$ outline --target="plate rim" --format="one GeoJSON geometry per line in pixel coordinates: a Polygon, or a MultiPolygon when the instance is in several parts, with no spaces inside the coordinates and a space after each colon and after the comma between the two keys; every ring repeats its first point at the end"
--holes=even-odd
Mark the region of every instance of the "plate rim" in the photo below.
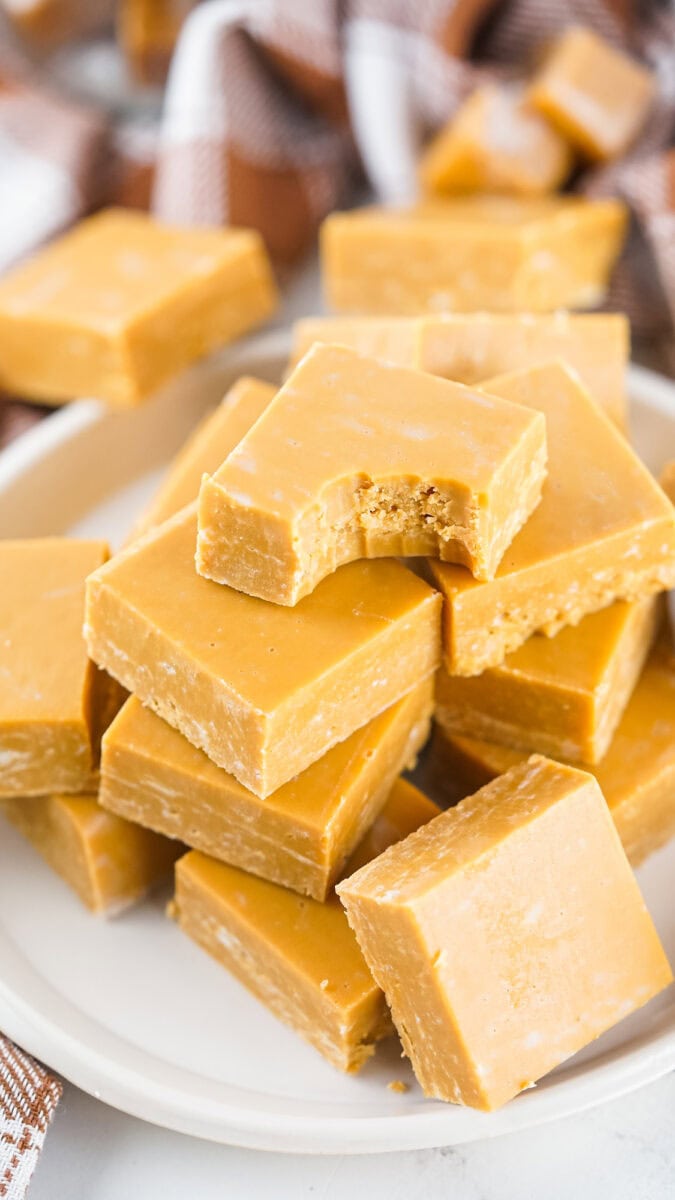
{"type": "MultiPolygon", "coordinates": [[[[531,1089],[494,1113],[480,1113],[433,1101],[413,1113],[389,1114],[370,1118],[297,1114],[240,1108],[236,1103],[194,1094],[142,1069],[148,1064],[159,1064],[160,1075],[198,1082],[200,1075],[166,1062],[96,1023],[57,991],[24,958],[23,965],[42,989],[63,1003],[72,1019],[100,1030],[104,1040],[120,1050],[117,1058],[88,1042],[0,981],[0,1023],[5,1034],[80,1089],[127,1114],[174,1131],[243,1148],[290,1153],[333,1154],[381,1153],[463,1144],[535,1127],[595,1107],[657,1080],[675,1067],[675,1010],[658,1013],[650,1029],[628,1048],[616,1047],[591,1066],[583,1062],[545,1087],[531,1089]],[[464,1117],[460,1131],[451,1127],[464,1117]],[[129,1056],[138,1061],[130,1066],[129,1056]]],[[[3,954],[23,958],[14,943],[0,929],[0,948],[3,954]]],[[[209,1085],[222,1091],[223,1085],[209,1085]]]]}
{"type": "MultiPolygon", "coordinates": [[[[652,1028],[631,1043],[611,1050],[591,1064],[582,1063],[547,1084],[525,1093],[504,1108],[491,1114],[473,1113],[461,1122],[462,1110],[430,1101],[429,1108],[374,1117],[306,1115],[241,1108],[230,1101],[194,1095],[171,1080],[198,1080],[202,1077],[143,1050],[96,1022],[60,993],[27,961],[0,920],[0,956],[4,964],[12,960],[25,989],[19,990],[0,976],[0,1026],[5,1034],[76,1086],[127,1114],[181,1133],[245,1148],[292,1153],[381,1153],[458,1144],[526,1129],[585,1110],[650,1083],[675,1068],[675,1010],[660,1013],[652,1028]],[[38,997],[51,992],[68,1013],[67,1023],[49,1015],[38,997]],[[116,1057],[81,1034],[87,1023],[99,1032],[99,1040],[119,1049],[116,1057]],[[148,1073],[147,1066],[160,1065],[159,1073],[148,1073]]],[[[0,500],[5,489],[60,446],[98,422],[111,418],[110,410],[96,400],[79,400],[57,410],[0,453],[0,500]]],[[[628,376],[628,394],[675,419],[675,383],[649,368],[631,365],[628,376]]],[[[273,330],[243,343],[223,358],[229,372],[257,357],[282,357],[289,349],[289,331],[273,330]]]]}

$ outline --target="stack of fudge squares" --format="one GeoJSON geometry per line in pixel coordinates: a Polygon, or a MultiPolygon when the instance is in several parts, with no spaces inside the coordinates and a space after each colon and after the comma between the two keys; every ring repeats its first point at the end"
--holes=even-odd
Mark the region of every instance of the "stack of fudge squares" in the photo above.
{"type": "Polygon", "coordinates": [[[355,1071],[396,1031],[426,1095],[487,1110],[501,1105],[670,984],[671,971],[630,867],[675,833],[675,667],[665,636],[663,592],[675,582],[675,515],[671,502],[632,451],[623,428],[626,324],[614,315],[317,318],[299,323],[284,385],[242,377],[194,432],[122,551],[110,558],[104,543],[51,538],[4,544],[3,666],[13,688],[2,696],[2,808],[93,909],[113,912],[137,899],[176,866],[172,914],[181,928],[340,1070],[355,1071]],[[436,712],[428,766],[464,798],[444,811],[402,776],[426,742],[436,712]],[[512,370],[476,384],[475,374],[499,361],[512,370]]]}
{"type": "MultiPolygon", "coordinates": [[[[249,230],[200,230],[167,228],[134,211],[108,209],[85,221],[3,277],[0,286],[0,390],[51,405],[90,394],[118,409],[141,404],[202,354],[218,349],[268,316],[276,305],[276,291],[268,258],[259,234],[249,230]]],[[[117,682],[89,661],[82,635],[86,577],[110,557],[104,541],[46,537],[0,541],[0,808],[95,912],[115,913],[140,899],[170,868],[180,847],[102,809],[98,801],[101,736],[127,695],[117,682]]]]}
{"type": "Polygon", "coordinates": [[[103,736],[100,803],[107,813],[191,848],[177,860],[173,915],[181,928],[337,1067],[354,1072],[395,1028],[426,1095],[489,1110],[508,1100],[667,986],[672,974],[630,866],[675,832],[675,673],[662,630],[663,593],[675,580],[675,515],[670,501],[631,449],[623,429],[626,331],[621,317],[560,315],[398,319],[319,319],[299,325],[287,379],[280,388],[244,377],[197,430],[126,548],[88,578],[85,630],[90,658],[132,694],[103,736]],[[464,789],[464,799],[444,812],[400,775],[425,743],[435,707],[435,771],[464,789]],[[471,369],[506,352],[512,371],[476,384],[459,382],[462,343],[471,369]],[[599,339],[609,347],[600,370],[592,348],[599,339]],[[435,346],[436,374],[424,368],[427,345],[435,346]],[[382,338],[392,339],[400,354],[383,358],[382,338]],[[591,397],[585,373],[594,377],[602,403],[591,397]],[[454,380],[437,371],[444,353],[454,380]]]}
{"type": "MultiPolygon", "coordinates": [[[[372,210],[328,217],[323,232],[323,283],[339,315],[300,321],[282,386],[244,376],[194,432],[119,554],[100,542],[51,537],[1,543],[0,806],[93,910],[118,912],[176,869],[171,913],[180,927],[340,1070],[358,1071],[383,1038],[397,1034],[426,1095],[487,1110],[505,1103],[670,984],[672,974],[631,869],[675,833],[675,660],[667,638],[664,593],[675,584],[673,474],[657,484],[629,445],[624,384],[629,332],[622,316],[544,311],[556,305],[582,305],[601,292],[625,222],[620,204],[572,199],[505,208],[492,199],[391,216],[372,210]],[[424,747],[432,799],[402,777],[424,747]],[[438,304],[498,309],[502,312],[436,314],[438,304]],[[463,294],[441,295],[451,278],[463,294]]],[[[140,403],[187,363],[265,318],[275,301],[260,240],[242,231],[169,231],[138,215],[114,213],[95,217],[0,284],[0,385],[47,400],[93,393],[120,407],[140,403]]]]}

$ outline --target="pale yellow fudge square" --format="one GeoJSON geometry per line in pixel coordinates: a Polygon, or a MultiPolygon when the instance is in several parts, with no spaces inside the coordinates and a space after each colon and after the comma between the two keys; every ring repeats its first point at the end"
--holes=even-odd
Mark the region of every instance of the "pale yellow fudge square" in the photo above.
{"type": "Polygon", "coordinates": [[[277,297],[269,261],[259,233],[247,229],[173,228],[137,211],[110,208],[84,221],[0,279],[0,386],[11,393],[47,403],[92,396],[126,408],[139,403],[190,363],[262,322],[276,307],[277,297]]]}
{"type": "Polygon", "coordinates": [[[390,559],[349,563],[324,581],[293,609],[268,603],[202,578],[195,570],[196,512],[191,506],[132,545],[88,578],[86,632],[91,656],[154,711],[259,797],[266,797],[433,673],[440,659],[440,595],[401,564],[390,559]]]}
{"type": "Polygon", "coordinates": [[[498,1108],[663,990],[673,980],[670,967],[620,842],[598,783],[591,775],[536,755],[505,773],[357,871],[336,887],[365,958],[387,999],[405,1050],[426,1095],[486,1110],[498,1108]]]}
{"type": "Polygon", "coordinates": [[[568,27],[554,45],[528,91],[528,101],[589,158],[604,161],[620,156],[633,143],[644,123],[656,90],[656,77],[651,71],[631,57],[618,50],[590,29],[579,26],[568,27]]]}
{"type": "Polygon", "coordinates": [[[485,310],[503,312],[550,312],[559,308],[593,308],[603,301],[610,273],[623,246],[627,221],[627,208],[617,200],[592,200],[571,196],[526,199],[498,195],[430,200],[409,208],[384,208],[375,206],[330,214],[321,229],[321,264],[325,298],[329,308],[342,314],[386,316],[485,310]]]}
{"type": "Polygon", "coordinates": [[[294,370],[259,420],[214,474],[204,478],[200,491],[197,570],[206,577],[278,604],[294,605],[314,589],[319,581],[347,561],[391,555],[437,555],[442,561],[461,562],[478,578],[491,578],[508,545],[538,504],[546,468],[545,419],[477,390],[367,356],[341,345],[315,344],[294,370]]]}

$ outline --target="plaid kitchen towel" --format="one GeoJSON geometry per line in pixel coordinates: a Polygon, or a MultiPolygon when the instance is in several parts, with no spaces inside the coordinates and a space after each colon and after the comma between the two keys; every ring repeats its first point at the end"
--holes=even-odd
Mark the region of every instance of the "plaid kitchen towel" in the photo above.
{"type": "MultiPolygon", "coordinates": [[[[649,64],[657,76],[658,94],[647,125],[625,161],[583,171],[577,186],[594,194],[619,194],[630,203],[635,216],[633,241],[618,274],[612,304],[626,308],[638,333],[671,334],[675,318],[675,159],[670,153],[675,127],[675,10],[661,0],[385,0],[202,0],[187,19],[178,39],[156,128],[148,133],[148,103],[136,114],[131,84],[125,98],[111,85],[109,105],[101,81],[100,41],[92,45],[96,66],[82,71],[83,47],[77,44],[77,71],[70,70],[66,50],[32,61],[18,35],[12,46],[7,25],[0,50],[0,268],[97,204],[120,200],[150,205],[164,219],[189,223],[241,223],[259,227],[277,261],[295,260],[311,242],[322,216],[346,197],[358,163],[376,192],[389,201],[408,197],[415,187],[415,161],[421,140],[449,116],[476,83],[488,77],[526,71],[543,44],[567,24],[580,21],[649,64]],[[77,80],[97,80],[96,99],[84,104],[77,80]]],[[[72,0],[31,0],[35,8],[70,9],[72,0]]],[[[30,0],[0,0],[7,11],[30,8],[30,0]]]]}
{"type": "Polygon", "coordinates": [[[25,1053],[0,1036],[0,1200],[20,1200],[25,1195],[40,1152],[46,1131],[61,1094],[61,1084],[25,1053]]]}
{"type": "Polygon", "coordinates": [[[0,450],[7,445],[16,437],[30,428],[35,424],[45,415],[44,407],[0,398],[0,450]]]}

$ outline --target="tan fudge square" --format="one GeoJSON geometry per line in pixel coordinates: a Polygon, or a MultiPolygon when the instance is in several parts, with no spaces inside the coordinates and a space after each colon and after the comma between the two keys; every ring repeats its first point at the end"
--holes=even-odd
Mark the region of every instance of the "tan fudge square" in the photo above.
{"type": "Polygon", "coordinates": [[[647,657],[664,609],[656,596],[629,603],[619,602],[584,618],[577,626],[568,626],[551,639],[536,633],[499,665],[473,677],[450,676],[443,668],[438,674],[436,690],[437,720],[449,731],[493,741],[530,752],[535,751],[572,762],[598,763],[606,752],[647,657]]]}
{"type": "Polygon", "coordinates": [[[347,858],[381,809],[398,773],[411,765],[428,736],[433,691],[431,677],[262,801],[132,696],[103,737],[100,800],[106,809],[185,843],[213,857],[323,901],[347,858]]]}
{"type": "Polygon", "coordinates": [[[542,195],[556,190],[564,181],[572,168],[573,156],[569,144],[543,116],[527,103],[522,85],[510,83],[493,83],[475,89],[426,148],[420,164],[420,177],[427,191],[440,194],[487,192],[529,196],[542,195]]]}
{"type": "Polygon", "coordinates": [[[497,311],[549,312],[559,308],[595,307],[603,300],[610,272],[623,245],[627,215],[625,207],[615,200],[593,201],[572,197],[525,199],[480,196],[432,201],[407,209],[373,207],[334,213],[324,221],[321,232],[321,258],[324,292],[329,308],[342,313],[387,316],[446,312],[497,311]]]}
{"type": "Polygon", "coordinates": [[[534,755],[451,809],[337,886],[370,970],[386,995],[405,1050],[426,1095],[487,1110],[499,1107],[650,999],[672,981],[670,968],[624,853],[596,779],[585,773],[534,755]]]}
{"type": "Polygon", "coordinates": [[[139,212],[112,208],[84,221],[0,279],[0,385],[14,394],[52,403],[90,395],[120,406],[134,406],[190,363],[234,338],[267,317],[276,305],[276,292],[263,242],[255,231],[235,229],[180,228],[164,225],[139,212]]]}
{"type": "Polygon", "coordinates": [[[157,713],[258,796],[266,797],[427,677],[438,666],[440,596],[395,560],[359,561],[339,569],[293,609],[267,603],[202,578],[195,572],[196,514],[191,507],[140,540],[90,577],[87,590],[87,639],[92,657],[157,713]]]}
{"type": "Polygon", "coordinates": [[[619,313],[579,313],[559,312],[552,314],[500,314],[490,313],[450,314],[424,318],[418,323],[417,364],[420,369],[471,385],[491,377],[561,359],[576,371],[591,395],[620,428],[625,428],[627,420],[626,372],[630,353],[630,327],[626,317],[619,313]]]}
{"type": "MultiPolygon", "coordinates": [[[[659,643],[652,653],[629,700],[608,750],[601,761],[588,769],[597,778],[631,865],[636,866],[675,835],[675,674],[672,661],[659,643]]],[[[435,732],[430,754],[435,780],[452,780],[455,793],[473,791],[527,757],[517,750],[483,740],[454,734],[444,729],[439,711],[439,726],[435,732]]]]}
{"type": "Polygon", "coordinates": [[[361,355],[345,346],[313,345],[255,425],[212,476],[204,478],[200,492],[197,570],[206,577],[278,604],[293,605],[345,561],[383,556],[436,554],[444,561],[461,562],[478,578],[491,578],[507,546],[539,501],[546,463],[545,420],[537,414],[446,380],[361,355]]]}
{"type": "Polygon", "coordinates": [[[516,313],[512,314],[486,313],[447,314],[418,318],[341,317],[337,316],[305,318],[295,323],[289,366],[294,367],[315,342],[344,344],[364,354],[434,374],[472,387],[489,377],[539,365],[559,357],[576,370],[589,392],[621,429],[627,422],[626,372],[630,350],[630,328],[626,317],[619,313],[571,313],[562,311],[551,314],[516,313]]]}
{"type": "Polygon", "coordinates": [[[644,123],[655,92],[656,80],[651,71],[612,46],[589,29],[573,26],[566,30],[555,44],[528,91],[529,102],[548,119],[567,138],[592,159],[607,160],[622,154],[634,140],[644,123]]]}

